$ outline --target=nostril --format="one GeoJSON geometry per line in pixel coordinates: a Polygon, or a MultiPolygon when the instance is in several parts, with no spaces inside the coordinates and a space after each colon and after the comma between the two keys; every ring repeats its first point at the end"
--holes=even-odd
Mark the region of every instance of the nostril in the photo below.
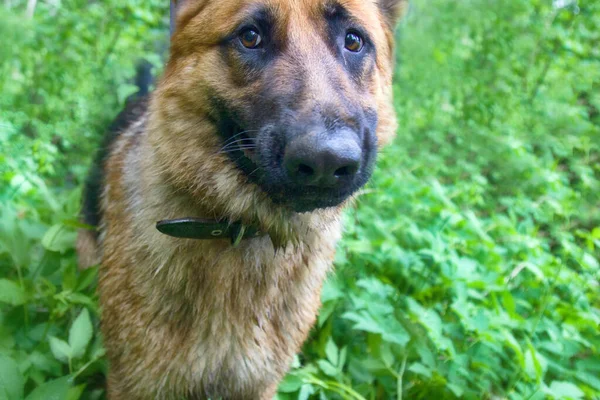
{"type": "Polygon", "coordinates": [[[299,175],[304,176],[312,176],[314,173],[314,169],[311,167],[305,164],[300,164],[297,169],[299,175]]]}
{"type": "Polygon", "coordinates": [[[344,166],[335,170],[334,175],[336,178],[340,178],[348,176],[353,175],[357,172],[355,167],[348,166],[344,166]]]}
{"type": "Polygon", "coordinates": [[[357,173],[358,169],[358,162],[357,164],[353,164],[344,166],[339,168],[334,171],[334,176],[337,178],[341,178],[355,175],[357,173]]]}
{"type": "Polygon", "coordinates": [[[338,169],[334,172],[335,177],[339,177],[338,178],[346,176],[350,174],[349,168],[347,167],[343,167],[338,169]]]}

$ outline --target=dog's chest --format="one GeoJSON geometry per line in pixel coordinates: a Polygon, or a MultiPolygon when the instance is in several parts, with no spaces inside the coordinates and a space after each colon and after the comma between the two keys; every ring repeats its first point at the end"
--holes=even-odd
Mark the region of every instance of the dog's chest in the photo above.
{"type": "MultiPolygon", "coordinates": [[[[241,257],[235,252],[221,254],[221,260],[210,267],[190,268],[197,273],[183,278],[189,283],[184,292],[198,294],[196,299],[182,299],[187,305],[172,305],[174,311],[166,313],[173,315],[184,306],[189,312],[188,316],[178,315],[174,321],[192,321],[173,343],[172,351],[178,353],[167,368],[171,378],[167,386],[187,386],[195,398],[210,396],[253,398],[247,391],[269,386],[275,376],[281,376],[287,369],[294,355],[310,330],[318,310],[321,284],[330,266],[333,253],[333,243],[322,242],[329,251],[293,251],[283,252],[274,258],[248,253],[241,257]]],[[[178,326],[175,322],[168,330],[177,331],[178,326]]]]}

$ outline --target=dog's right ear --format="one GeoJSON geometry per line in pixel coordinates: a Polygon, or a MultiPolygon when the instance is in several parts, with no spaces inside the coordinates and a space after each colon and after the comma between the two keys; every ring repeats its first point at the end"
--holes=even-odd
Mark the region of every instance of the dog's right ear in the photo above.
{"type": "Polygon", "coordinates": [[[405,11],[408,7],[408,0],[376,0],[378,5],[390,26],[394,28],[405,11]]]}

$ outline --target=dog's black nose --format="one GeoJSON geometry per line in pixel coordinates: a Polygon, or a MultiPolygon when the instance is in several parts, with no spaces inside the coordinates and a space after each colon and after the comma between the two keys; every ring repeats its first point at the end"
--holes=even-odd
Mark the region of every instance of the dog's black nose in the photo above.
{"type": "Polygon", "coordinates": [[[359,144],[357,135],[353,130],[343,129],[335,132],[329,132],[322,134],[307,133],[295,138],[286,146],[284,158],[284,165],[289,177],[295,184],[328,188],[351,183],[360,168],[362,156],[362,150],[359,144]]]}

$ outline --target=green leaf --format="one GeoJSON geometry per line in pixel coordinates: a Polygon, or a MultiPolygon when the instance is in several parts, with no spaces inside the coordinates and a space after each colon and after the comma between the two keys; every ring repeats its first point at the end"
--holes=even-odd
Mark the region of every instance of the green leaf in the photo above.
{"type": "Polygon", "coordinates": [[[339,354],[338,349],[335,343],[332,339],[330,337],[326,345],[325,352],[328,360],[330,361],[332,365],[337,366],[339,361],[338,356],[339,354]]]}
{"type": "Polygon", "coordinates": [[[50,337],[49,342],[51,350],[56,359],[64,363],[68,363],[68,362],[72,357],[73,352],[69,344],[62,340],[55,337],[50,337]]]}
{"type": "Polygon", "coordinates": [[[464,389],[457,385],[452,383],[449,383],[445,386],[447,386],[447,388],[451,390],[455,396],[461,398],[464,392],[464,389]]]}
{"type": "Polygon", "coordinates": [[[410,341],[410,335],[400,326],[395,326],[393,333],[392,331],[384,333],[382,336],[383,339],[389,342],[397,344],[403,347],[410,341]]]}
{"type": "Polygon", "coordinates": [[[88,310],[84,308],[74,322],[69,332],[69,345],[71,349],[73,358],[79,358],[83,356],[88,345],[93,335],[93,328],[88,310]]]}
{"type": "Polygon", "coordinates": [[[504,291],[502,294],[502,301],[507,312],[512,318],[517,318],[518,316],[516,312],[516,307],[513,296],[512,295],[509,291],[504,291]]]}
{"type": "Polygon", "coordinates": [[[380,357],[386,367],[391,368],[392,368],[394,364],[395,358],[390,345],[386,343],[383,343],[380,347],[380,357]]]}
{"type": "Polygon", "coordinates": [[[285,377],[285,378],[280,384],[278,388],[279,391],[285,393],[291,393],[295,392],[299,390],[303,384],[303,380],[296,375],[290,374],[285,377]]]}
{"type": "Polygon", "coordinates": [[[384,330],[374,318],[366,311],[361,311],[359,312],[348,312],[343,315],[344,318],[352,321],[356,323],[353,327],[353,329],[360,330],[373,333],[382,334],[384,333],[384,330]]]}
{"type": "Polygon", "coordinates": [[[506,330],[502,330],[502,333],[505,339],[505,344],[509,347],[514,351],[517,358],[521,367],[521,368],[525,368],[525,357],[521,348],[519,344],[510,331],[506,330]]]}
{"type": "Polygon", "coordinates": [[[407,369],[410,371],[417,374],[430,378],[432,377],[432,371],[428,368],[422,364],[418,363],[414,363],[407,369]]]}
{"type": "Polygon", "coordinates": [[[584,394],[582,390],[572,383],[564,381],[553,381],[550,386],[549,389],[551,395],[558,399],[579,399],[583,398],[584,394]]]}
{"type": "Polygon", "coordinates": [[[95,307],[97,303],[93,301],[92,298],[83,294],[75,292],[71,293],[69,293],[66,297],[71,303],[83,305],[87,307],[95,307]]]}
{"type": "Polygon", "coordinates": [[[306,385],[303,385],[298,396],[298,400],[307,400],[309,399],[311,395],[315,393],[315,390],[313,386],[308,384],[304,384],[306,385]]]}
{"type": "Polygon", "coordinates": [[[89,268],[83,271],[81,271],[77,281],[77,285],[76,290],[81,291],[89,287],[92,283],[96,281],[98,272],[98,268],[96,267],[94,268],[89,268]]]}
{"type": "Polygon", "coordinates": [[[337,304],[335,301],[329,301],[331,302],[324,303],[319,313],[318,318],[318,327],[322,327],[323,325],[333,313],[336,310],[337,304]]]}
{"type": "Polygon", "coordinates": [[[329,362],[329,361],[320,359],[322,360],[320,360],[316,361],[320,369],[327,375],[328,375],[332,377],[336,377],[339,373],[338,369],[329,362]]]}
{"type": "Polygon", "coordinates": [[[344,318],[355,322],[353,329],[379,334],[381,334],[383,339],[386,341],[404,346],[409,342],[410,336],[398,321],[390,317],[388,317],[384,322],[377,319],[366,310],[362,310],[358,312],[348,312],[343,315],[344,318]]]}
{"type": "Polygon", "coordinates": [[[73,386],[69,388],[67,395],[66,400],[79,400],[81,397],[86,388],[86,385],[79,385],[77,386],[73,386]]]}
{"type": "Polygon", "coordinates": [[[327,279],[323,284],[323,288],[321,294],[321,300],[324,304],[330,301],[344,298],[344,294],[335,280],[331,279],[327,279]]]}
{"type": "Polygon", "coordinates": [[[600,269],[600,264],[598,260],[595,257],[588,253],[584,253],[581,262],[582,265],[588,269],[592,271],[596,271],[600,269]]]}
{"type": "Polygon", "coordinates": [[[340,350],[339,355],[338,367],[341,368],[343,368],[346,363],[347,357],[347,353],[348,347],[346,346],[340,350]]]}
{"type": "Polygon", "coordinates": [[[26,397],[26,400],[66,400],[70,386],[69,375],[61,378],[47,382],[42,385],[38,387],[26,397]]]}
{"type": "Polygon", "coordinates": [[[4,303],[12,305],[17,306],[25,304],[27,300],[27,296],[25,292],[19,285],[12,281],[5,279],[0,279],[0,303],[4,303]]]}
{"type": "Polygon", "coordinates": [[[76,232],[69,229],[62,224],[56,224],[49,229],[46,233],[42,239],[42,243],[43,247],[50,251],[56,252],[63,253],[74,248],[75,244],[76,236],[76,232]]]}
{"type": "Polygon", "coordinates": [[[577,379],[589,386],[600,392],[600,376],[594,376],[590,374],[584,372],[578,371],[576,374],[577,379]]]}
{"type": "Polygon", "coordinates": [[[544,375],[547,367],[547,363],[545,359],[541,354],[537,352],[532,343],[528,339],[528,350],[525,354],[525,370],[530,377],[534,379],[539,383],[541,382],[544,375]]]}
{"type": "Polygon", "coordinates": [[[53,376],[59,375],[62,368],[62,364],[55,359],[51,353],[47,352],[32,351],[28,356],[27,360],[32,364],[35,368],[48,373],[53,376]]]}
{"type": "Polygon", "coordinates": [[[24,384],[25,382],[16,362],[10,357],[0,354],[0,400],[19,400],[23,398],[24,384]]]}

